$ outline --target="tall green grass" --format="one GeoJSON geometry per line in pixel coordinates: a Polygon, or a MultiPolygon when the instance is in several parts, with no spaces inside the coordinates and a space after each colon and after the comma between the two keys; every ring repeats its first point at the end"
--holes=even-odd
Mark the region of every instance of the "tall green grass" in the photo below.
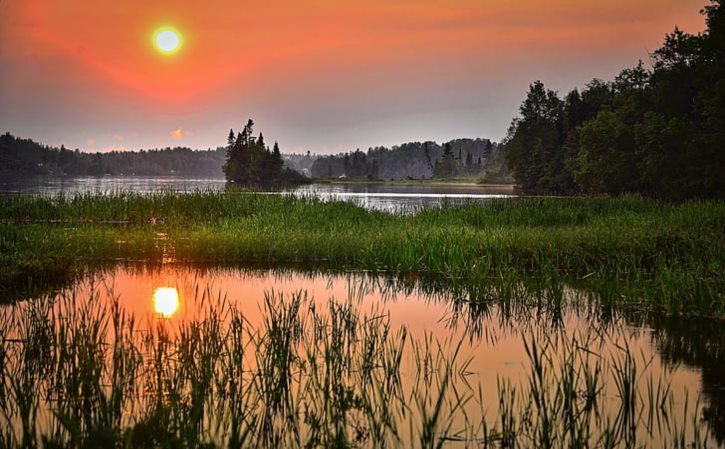
{"type": "Polygon", "coordinates": [[[42,284],[44,278],[53,280],[118,260],[176,261],[223,265],[306,266],[436,274],[453,280],[460,279],[470,284],[484,282],[489,277],[505,277],[512,273],[525,273],[547,279],[566,280],[606,294],[616,284],[610,299],[614,302],[638,302],[672,311],[721,316],[725,313],[725,203],[718,201],[697,201],[675,204],[637,197],[607,198],[540,198],[492,200],[483,204],[451,205],[425,209],[416,214],[399,216],[365,210],[344,202],[323,203],[315,199],[260,194],[199,192],[188,194],[119,194],[111,196],[80,195],[47,197],[14,195],[0,196],[0,286],[6,290],[29,283],[42,284]]]}

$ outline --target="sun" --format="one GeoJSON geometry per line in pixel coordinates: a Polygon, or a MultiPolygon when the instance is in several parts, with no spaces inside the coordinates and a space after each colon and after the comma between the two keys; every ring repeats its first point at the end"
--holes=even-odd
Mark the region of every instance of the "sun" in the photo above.
{"type": "Polygon", "coordinates": [[[160,53],[169,55],[177,52],[181,47],[183,42],[181,34],[179,31],[171,27],[165,26],[156,30],[153,35],[153,42],[155,47],[160,53]]]}
{"type": "Polygon", "coordinates": [[[179,295],[176,288],[162,287],[155,290],[153,294],[154,306],[154,310],[160,315],[165,318],[167,318],[174,314],[179,309],[179,295]]]}

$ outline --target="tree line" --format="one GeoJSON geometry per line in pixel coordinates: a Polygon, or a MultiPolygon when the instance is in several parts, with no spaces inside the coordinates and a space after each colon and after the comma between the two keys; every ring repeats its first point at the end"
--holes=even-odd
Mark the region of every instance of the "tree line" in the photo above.
{"type": "Polygon", "coordinates": [[[513,120],[504,143],[506,160],[516,182],[525,192],[554,194],[591,193],[616,194],[634,192],[669,198],[722,196],[725,192],[725,19],[722,0],[713,0],[703,10],[707,27],[705,31],[694,35],[676,29],[665,37],[664,44],[652,54],[652,67],[647,69],[641,61],[636,67],[625,69],[610,83],[595,78],[581,92],[575,89],[562,98],[539,81],[532,84],[520,108],[520,115],[513,120]]]}
{"type": "Polygon", "coordinates": [[[18,138],[9,133],[0,135],[0,172],[3,176],[44,175],[96,176],[111,175],[164,176],[172,175],[187,176],[221,177],[225,153],[224,149],[199,151],[184,147],[166,148],[165,149],[99,153],[88,153],[67,149],[63,145],[59,148],[41,144],[29,139],[18,138]]]}
{"type": "Polygon", "coordinates": [[[381,179],[405,179],[446,178],[483,175],[488,170],[504,176],[505,168],[501,157],[496,157],[501,150],[497,144],[487,139],[455,139],[441,145],[435,142],[411,142],[389,148],[380,146],[371,148],[365,152],[358,149],[354,151],[332,155],[318,156],[311,165],[311,175],[319,178],[334,177],[381,179]]]}

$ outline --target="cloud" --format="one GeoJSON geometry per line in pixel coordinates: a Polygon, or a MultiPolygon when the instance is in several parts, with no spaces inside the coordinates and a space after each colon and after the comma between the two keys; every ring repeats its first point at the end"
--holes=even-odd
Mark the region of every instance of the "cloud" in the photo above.
{"type": "Polygon", "coordinates": [[[86,142],[87,146],[91,147],[95,144],[95,140],[92,138],[87,138],[86,142]]]}
{"type": "Polygon", "coordinates": [[[172,138],[177,139],[182,139],[191,135],[191,133],[182,129],[183,128],[177,128],[169,133],[172,138]]]}

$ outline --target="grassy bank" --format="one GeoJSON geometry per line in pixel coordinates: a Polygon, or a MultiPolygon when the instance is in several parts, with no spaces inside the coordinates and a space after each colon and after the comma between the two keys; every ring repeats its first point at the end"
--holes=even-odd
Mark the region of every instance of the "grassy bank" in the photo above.
{"type": "Polygon", "coordinates": [[[364,210],[346,202],[323,203],[313,199],[239,193],[168,194],[151,195],[121,194],[107,197],[82,195],[48,198],[14,195],[0,197],[0,284],[5,291],[64,279],[79,271],[122,259],[155,261],[176,260],[213,264],[306,265],[320,267],[381,270],[427,273],[472,286],[490,279],[526,274],[556,281],[568,281],[596,291],[614,303],[627,302],[669,309],[672,313],[684,312],[721,316],[725,313],[725,202],[716,201],[673,204],[635,197],[611,198],[562,198],[498,200],[485,203],[427,209],[408,217],[364,210]]]}

